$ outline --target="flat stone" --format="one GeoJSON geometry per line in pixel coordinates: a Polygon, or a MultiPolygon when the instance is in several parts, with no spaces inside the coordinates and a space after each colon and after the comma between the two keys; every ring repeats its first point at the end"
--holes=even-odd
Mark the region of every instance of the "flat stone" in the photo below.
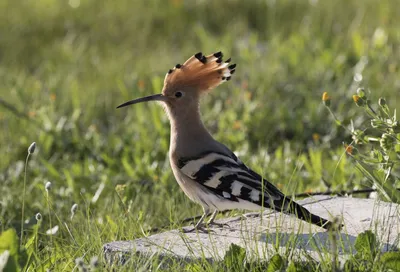
{"type": "Polygon", "coordinates": [[[334,233],[334,240],[330,237],[330,233],[321,228],[302,221],[292,216],[267,210],[262,213],[249,213],[239,217],[228,218],[216,221],[226,225],[222,227],[210,226],[208,233],[202,232],[183,233],[179,230],[172,230],[129,241],[117,241],[104,244],[104,252],[106,260],[113,263],[117,262],[121,264],[125,263],[130,256],[138,254],[146,258],[174,259],[174,260],[190,262],[200,259],[206,259],[211,262],[222,260],[232,243],[246,249],[246,257],[255,260],[267,260],[277,253],[284,253],[289,250],[295,259],[305,259],[311,257],[319,261],[332,251],[332,240],[336,242],[336,246],[339,253],[339,259],[344,260],[351,254],[355,253],[354,245],[357,235],[367,230],[374,232],[381,243],[381,251],[389,251],[398,248],[400,244],[400,205],[371,199],[362,199],[341,197],[316,196],[297,201],[313,213],[328,219],[339,217],[343,220],[344,226],[342,230],[334,233]]]}

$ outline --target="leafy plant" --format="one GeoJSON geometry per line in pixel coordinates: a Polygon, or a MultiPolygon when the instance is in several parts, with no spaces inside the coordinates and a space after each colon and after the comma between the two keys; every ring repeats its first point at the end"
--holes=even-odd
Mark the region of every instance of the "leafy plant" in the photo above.
{"type": "Polygon", "coordinates": [[[224,264],[225,264],[228,271],[237,271],[243,269],[246,265],[246,250],[243,248],[237,245],[232,243],[229,248],[224,257],[224,264]]]}
{"type": "Polygon", "coordinates": [[[0,271],[11,271],[9,272],[18,271],[22,271],[21,267],[24,267],[26,260],[26,253],[20,246],[18,240],[17,232],[13,229],[8,229],[0,234],[0,271]]]}
{"type": "Polygon", "coordinates": [[[357,251],[355,255],[351,256],[349,260],[344,263],[344,271],[353,271],[357,272],[366,271],[397,271],[400,267],[400,252],[388,252],[382,253],[380,250],[380,245],[374,233],[369,230],[358,235],[355,242],[355,248],[357,251]]]}
{"type": "Polygon", "coordinates": [[[344,144],[346,153],[351,157],[353,162],[357,168],[370,182],[371,187],[376,188],[384,200],[400,203],[400,192],[398,188],[400,184],[400,123],[397,119],[396,114],[396,109],[391,110],[384,98],[380,98],[378,102],[378,106],[374,108],[370,100],[363,89],[359,88],[353,98],[355,105],[363,110],[368,119],[356,128],[352,120],[350,129],[341,122],[332,111],[330,107],[331,99],[326,91],[321,99],[335,120],[337,125],[341,126],[351,133],[353,141],[349,144],[344,144]]]}

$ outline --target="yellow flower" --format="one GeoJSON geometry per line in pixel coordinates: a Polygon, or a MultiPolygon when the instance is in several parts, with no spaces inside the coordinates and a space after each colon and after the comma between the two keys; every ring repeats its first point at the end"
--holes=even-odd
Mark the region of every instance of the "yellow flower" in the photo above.
{"type": "Polygon", "coordinates": [[[325,101],[327,101],[331,99],[327,92],[324,92],[322,96],[322,100],[325,101]]]}
{"type": "Polygon", "coordinates": [[[328,94],[328,92],[324,92],[322,96],[322,100],[325,106],[329,107],[330,106],[330,102],[331,98],[328,94]]]}
{"type": "Polygon", "coordinates": [[[145,84],[144,80],[139,80],[137,83],[138,88],[140,89],[144,89],[145,85],[145,84]]]}
{"type": "Polygon", "coordinates": [[[361,97],[358,95],[353,95],[353,100],[356,104],[356,105],[360,107],[363,106],[364,106],[365,102],[365,100],[361,97]]]}
{"type": "Polygon", "coordinates": [[[173,5],[177,7],[181,6],[183,2],[182,0],[171,0],[170,3],[171,1],[173,5]]]}
{"type": "Polygon", "coordinates": [[[233,129],[237,130],[241,129],[242,125],[240,121],[235,121],[233,124],[233,129]]]}
{"type": "Polygon", "coordinates": [[[313,140],[316,142],[320,140],[320,135],[317,133],[313,133],[312,136],[313,140]]]}

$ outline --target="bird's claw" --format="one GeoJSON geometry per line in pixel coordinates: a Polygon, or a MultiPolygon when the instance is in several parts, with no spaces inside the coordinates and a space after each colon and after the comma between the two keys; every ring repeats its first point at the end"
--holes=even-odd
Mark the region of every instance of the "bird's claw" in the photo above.
{"type": "Polygon", "coordinates": [[[183,229],[183,233],[189,233],[197,231],[205,233],[215,232],[208,227],[210,227],[214,226],[215,227],[221,228],[225,227],[229,227],[230,226],[226,223],[209,222],[205,224],[204,223],[189,229],[183,229]]]}
{"type": "Polygon", "coordinates": [[[215,226],[219,228],[228,227],[230,226],[226,223],[222,223],[210,222],[206,225],[209,226],[215,226]]]}
{"type": "Polygon", "coordinates": [[[202,224],[203,225],[193,227],[193,228],[186,229],[182,229],[182,232],[185,233],[199,232],[206,233],[214,232],[215,231],[211,230],[202,224]]]}

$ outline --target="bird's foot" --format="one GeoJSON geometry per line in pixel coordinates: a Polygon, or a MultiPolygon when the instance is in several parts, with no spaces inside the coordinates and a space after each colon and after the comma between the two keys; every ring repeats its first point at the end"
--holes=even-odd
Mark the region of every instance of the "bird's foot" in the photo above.
{"type": "Polygon", "coordinates": [[[207,226],[214,226],[220,228],[229,227],[229,224],[225,223],[209,222],[208,221],[207,226]]]}
{"type": "Polygon", "coordinates": [[[190,233],[197,232],[208,233],[215,232],[213,231],[208,228],[207,229],[207,225],[201,224],[201,225],[193,227],[193,228],[182,229],[182,232],[185,233],[190,233]]]}

